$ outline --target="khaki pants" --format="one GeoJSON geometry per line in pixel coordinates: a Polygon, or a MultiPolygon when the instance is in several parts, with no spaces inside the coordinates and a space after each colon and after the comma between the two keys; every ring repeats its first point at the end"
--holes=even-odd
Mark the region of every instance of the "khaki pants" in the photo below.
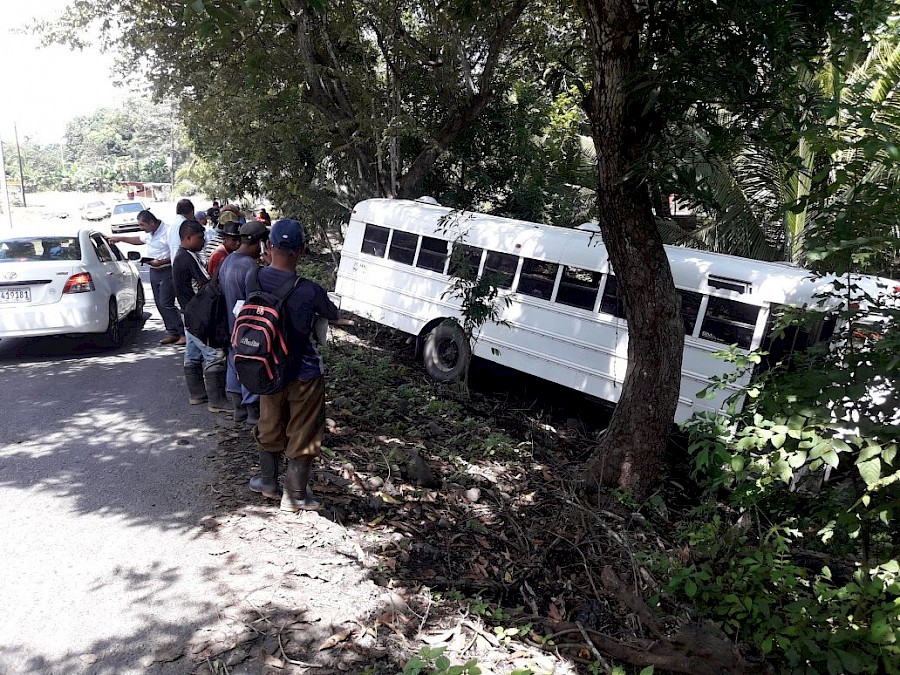
{"type": "Polygon", "coordinates": [[[291,382],[278,393],[260,396],[260,419],[254,431],[254,435],[258,444],[263,451],[274,453],[283,452],[288,459],[296,459],[300,457],[316,457],[320,455],[325,423],[325,395],[324,378],[320,377],[314,380],[291,382]]]}

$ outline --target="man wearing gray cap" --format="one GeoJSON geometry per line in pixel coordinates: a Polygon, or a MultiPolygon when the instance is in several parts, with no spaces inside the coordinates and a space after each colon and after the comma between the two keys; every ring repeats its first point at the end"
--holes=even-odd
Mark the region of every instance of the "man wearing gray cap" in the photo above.
{"type": "MultiPolygon", "coordinates": [[[[240,239],[239,247],[223,259],[218,269],[220,287],[224,295],[227,307],[232,310],[237,302],[245,300],[245,280],[249,272],[258,268],[258,261],[263,243],[268,237],[268,229],[261,223],[254,221],[239,226],[238,232],[240,239]]],[[[234,422],[252,427],[259,422],[259,395],[251,393],[241,386],[234,365],[234,357],[233,350],[229,349],[227,363],[226,394],[234,409],[234,422]]],[[[237,217],[231,212],[227,211],[222,213],[220,220],[220,227],[238,226],[237,217]]],[[[229,332],[233,330],[235,317],[234,312],[230,310],[227,316],[229,332]]]]}
{"type": "MultiPolygon", "coordinates": [[[[259,450],[260,474],[250,480],[250,489],[271,498],[278,498],[277,478],[280,452],[289,460],[281,493],[281,510],[291,512],[321,508],[308,486],[312,462],[320,453],[325,424],[325,392],[322,361],[313,339],[313,326],[318,316],[341,324],[338,310],[328,298],[325,290],[313,281],[303,279],[284,301],[284,334],[288,349],[288,362],[284,388],[276,393],[260,396],[260,420],[254,431],[259,450]]],[[[258,270],[258,283],[262,291],[274,292],[296,277],[295,272],[299,257],[305,246],[305,234],[298,220],[278,220],[272,227],[267,245],[271,260],[270,266],[258,270]]]]}

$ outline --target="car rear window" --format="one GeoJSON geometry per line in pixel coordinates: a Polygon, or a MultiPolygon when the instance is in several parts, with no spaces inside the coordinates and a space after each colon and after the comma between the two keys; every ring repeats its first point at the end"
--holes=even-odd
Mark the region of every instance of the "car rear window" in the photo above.
{"type": "Polygon", "coordinates": [[[113,210],[113,214],[128,213],[135,212],[139,212],[143,209],[143,205],[139,203],[127,203],[125,204],[120,204],[115,206],[113,210]]]}
{"type": "Polygon", "coordinates": [[[79,243],[77,237],[22,237],[24,238],[6,239],[0,240],[0,263],[11,262],[69,260],[73,261],[80,260],[81,254],[79,243]]]}

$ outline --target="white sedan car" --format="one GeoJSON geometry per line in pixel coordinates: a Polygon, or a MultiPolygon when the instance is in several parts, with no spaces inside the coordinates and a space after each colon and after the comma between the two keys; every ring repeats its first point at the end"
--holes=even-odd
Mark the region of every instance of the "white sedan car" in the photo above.
{"type": "Polygon", "coordinates": [[[140,201],[129,201],[117,203],[113,206],[109,223],[110,229],[113,234],[125,232],[136,231],[140,229],[137,219],[138,214],[143,210],[146,209],[146,205],[140,201]]]}
{"type": "Polygon", "coordinates": [[[81,217],[86,220],[102,220],[110,216],[111,210],[109,206],[103,201],[94,201],[86,204],[81,210],[81,217]]]}
{"type": "Polygon", "coordinates": [[[110,245],[103,234],[83,228],[75,234],[41,234],[25,233],[0,235],[0,339],[5,338],[80,333],[102,333],[109,345],[118,346],[122,342],[121,323],[126,317],[138,319],[142,316],[145,298],[143,286],[136,268],[115,246],[110,245]]]}

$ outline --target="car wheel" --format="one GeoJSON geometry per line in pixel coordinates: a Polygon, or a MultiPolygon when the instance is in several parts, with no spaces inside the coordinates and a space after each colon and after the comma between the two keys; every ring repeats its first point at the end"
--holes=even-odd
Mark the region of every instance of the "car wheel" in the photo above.
{"type": "Polygon", "coordinates": [[[143,311],[145,303],[145,295],[143,285],[139,279],[136,287],[135,306],[131,313],[129,313],[129,318],[133,320],[139,320],[143,318],[143,311]]]}
{"type": "Polygon", "coordinates": [[[118,310],[115,298],[111,298],[109,302],[109,316],[108,325],[104,336],[107,343],[114,348],[121,346],[123,339],[121,331],[121,325],[118,316],[118,310]]]}
{"type": "Polygon", "coordinates": [[[471,345],[459,324],[454,321],[444,321],[428,334],[424,343],[423,360],[426,371],[432,379],[442,382],[453,382],[459,380],[465,373],[471,358],[471,345]]]}

